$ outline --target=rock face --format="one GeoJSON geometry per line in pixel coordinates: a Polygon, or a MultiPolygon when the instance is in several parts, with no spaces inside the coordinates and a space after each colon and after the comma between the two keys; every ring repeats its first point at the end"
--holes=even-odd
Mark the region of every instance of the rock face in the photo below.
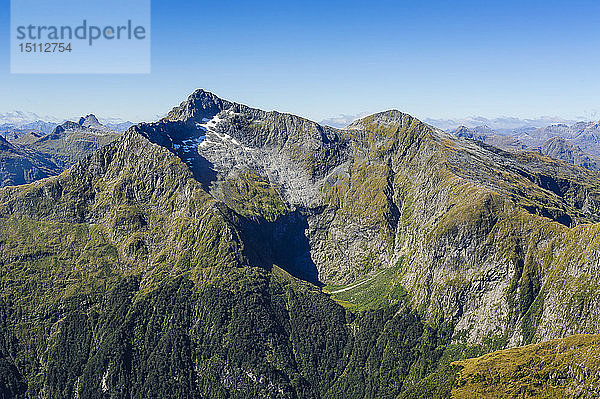
{"type": "Polygon", "coordinates": [[[96,117],[96,116],[92,114],[88,114],[87,116],[81,117],[78,123],[81,126],[85,128],[103,130],[109,130],[101,124],[100,123],[96,117]]]}
{"type": "MultiPolygon", "coordinates": [[[[511,152],[435,129],[398,110],[386,111],[357,120],[343,130],[326,127],[297,116],[259,110],[198,90],[159,122],[134,125],[116,141],[93,152],[60,175],[26,186],[0,189],[0,278],[4,288],[0,300],[0,376],[7,376],[13,393],[56,396],[159,396],[359,398],[398,397],[445,373],[450,361],[490,351],[580,333],[596,333],[600,328],[599,293],[594,281],[600,262],[600,175],[532,152],[511,152]]],[[[95,121],[90,117],[55,130],[58,137],[95,121]]],[[[447,386],[435,386],[449,395],[447,386]]]]}

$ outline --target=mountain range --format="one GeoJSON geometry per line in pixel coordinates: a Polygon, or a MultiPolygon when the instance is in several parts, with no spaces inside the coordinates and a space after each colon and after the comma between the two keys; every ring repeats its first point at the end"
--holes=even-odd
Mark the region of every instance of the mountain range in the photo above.
{"type": "Polygon", "coordinates": [[[473,117],[454,119],[424,118],[424,122],[441,129],[446,130],[453,129],[457,126],[466,126],[470,128],[474,128],[480,126],[486,126],[501,133],[506,134],[518,130],[525,130],[541,128],[556,124],[562,124],[571,125],[579,121],[553,116],[546,116],[535,118],[523,118],[503,116],[505,117],[488,118],[479,116],[471,116],[473,117]]]}
{"type": "MultiPolygon", "coordinates": [[[[59,126],[50,136],[31,138],[32,148],[67,167],[61,174],[27,184],[0,188],[0,394],[9,397],[146,397],[269,398],[593,397],[600,392],[598,356],[600,293],[596,281],[600,259],[600,174],[532,151],[507,151],[487,143],[488,131],[448,133],[394,109],[367,116],[340,130],[289,114],[262,111],[198,89],[158,122],[136,124],[120,135],[72,150],[71,134],[101,137],[108,133],[90,116],[59,126]]],[[[8,152],[27,139],[18,144],[2,141],[8,152]]]]}
{"type": "MultiPolygon", "coordinates": [[[[14,140],[28,133],[33,132],[40,134],[49,134],[58,126],[68,121],[61,121],[55,117],[49,116],[41,116],[35,113],[20,111],[11,112],[0,114],[0,135],[9,141],[14,140]]],[[[122,132],[134,124],[129,121],[125,121],[115,118],[106,118],[102,120],[102,124],[111,130],[118,132],[122,132]]]]}
{"type": "Polygon", "coordinates": [[[67,121],[55,127],[52,132],[47,134],[33,130],[14,137],[10,142],[1,137],[0,156],[0,187],[11,185],[18,185],[32,182],[50,176],[58,174],[84,157],[92,153],[101,147],[117,139],[120,134],[99,123],[94,115],[90,114],[76,122],[67,121]]]}
{"type": "Polygon", "coordinates": [[[516,130],[509,133],[501,133],[486,126],[477,126],[473,128],[462,126],[450,131],[453,135],[483,142],[508,151],[534,151],[546,156],[571,163],[592,170],[599,170],[600,140],[600,122],[579,122],[570,126],[563,124],[552,125],[542,128],[532,129],[534,128],[516,130]]]}

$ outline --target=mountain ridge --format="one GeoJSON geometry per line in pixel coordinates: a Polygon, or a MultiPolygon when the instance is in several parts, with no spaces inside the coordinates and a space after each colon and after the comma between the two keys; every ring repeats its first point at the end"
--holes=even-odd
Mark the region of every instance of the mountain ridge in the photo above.
{"type": "Polygon", "coordinates": [[[516,154],[438,130],[401,111],[391,110],[360,118],[347,129],[335,129],[289,114],[262,111],[198,90],[160,121],[135,125],[114,141],[84,157],[60,175],[27,185],[0,189],[0,274],[4,289],[0,299],[0,356],[9,365],[1,369],[29,393],[44,392],[57,396],[143,396],[148,393],[221,397],[334,398],[398,397],[429,376],[444,372],[450,361],[578,333],[595,333],[600,327],[600,294],[593,283],[596,274],[600,231],[600,178],[596,173],[530,152],[516,154]],[[32,328],[25,321],[39,320],[32,328]]]}

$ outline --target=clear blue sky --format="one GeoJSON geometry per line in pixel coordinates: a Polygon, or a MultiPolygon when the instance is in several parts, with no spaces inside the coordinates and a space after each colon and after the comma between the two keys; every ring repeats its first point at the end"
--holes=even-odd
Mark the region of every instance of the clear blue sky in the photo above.
{"type": "Polygon", "coordinates": [[[105,117],[112,116],[136,120],[152,120],[183,100],[196,88],[205,88],[222,97],[265,109],[291,112],[317,120],[343,113],[350,114],[396,108],[422,118],[454,118],[475,115],[490,117],[505,115],[521,117],[548,115],[573,118],[600,110],[600,0],[492,1],[312,1],[152,1],[152,73],[147,75],[10,75],[9,70],[9,0],[0,0],[4,10],[0,15],[0,44],[3,57],[0,66],[0,112],[23,110],[62,117],[92,112],[105,117]]]}

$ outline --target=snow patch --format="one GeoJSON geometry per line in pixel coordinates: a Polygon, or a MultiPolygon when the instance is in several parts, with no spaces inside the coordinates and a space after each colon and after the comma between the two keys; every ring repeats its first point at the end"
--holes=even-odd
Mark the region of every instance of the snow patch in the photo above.
{"type": "Polygon", "coordinates": [[[190,152],[196,150],[199,145],[203,142],[206,137],[207,136],[200,136],[200,137],[189,139],[183,140],[181,146],[185,152],[190,152]]]}
{"type": "MultiPolygon", "coordinates": [[[[254,149],[244,145],[236,139],[225,133],[217,132],[217,125],[225,119],[237,113],[230,110],[226,110],[215,116],[210,119],[206,118],[202,118],[201,122],[196,122],[195,125],[197,129],[202,131],[201,135],[195,138],[189,138],[184,140],[179,144],[173,144],[174,149],[177,150],[181,149],[185,153],[195,152],[215,145],[227,145],[231,144],[246,151],[250,151],[254,149]],[[212,140],[207,140],[208,136],[212,140]]],[[[188,158],[185,162],[191,162],[188,158]]]]}
{"type": "Polygon", "coordinates": [[[108,366],[101,380],[101,383],[102,391],[106,393],[109,389],[108,387],[107,380],[109,372],[109,369],[108,366]]]}

